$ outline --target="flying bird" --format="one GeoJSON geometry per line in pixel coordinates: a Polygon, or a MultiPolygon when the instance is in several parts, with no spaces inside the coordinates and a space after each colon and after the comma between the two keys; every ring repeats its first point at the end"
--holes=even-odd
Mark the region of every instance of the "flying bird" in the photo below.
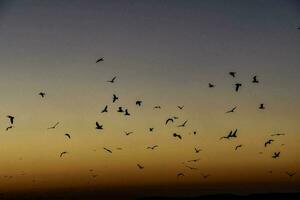
{"type": "Polygon", "coordinates": [[[14,122],[15,117],[10,115],[7,115],[7,118],[9,118],[11,124],[15,123],[14,122]]]}
{"type": "Polygon", "coordinates": [[[117,99],[118,101],[119,97],[117,97],[114,93],[113,96],[113,104],[117,99]]]}
{"type": "Polygon", "coordinates": [[[237,149],[242,147],[241,143],[239,146],[238,144],[235,148],[235,150],[239,150],[237,149]]]}
{"type": "Polygon", "coordinates": [[[65,136],[67,136],[70,140],[71,138],[70,134],[66,133],[65,136]]]}
{"type": "Polygon", "coordinates": [[[270,139],[264,143],[264,145],[266,148],[269,143],[269,145],[275,140],[272,139],[270,139]]]}
{"type": "Polygon", "coordinates": [[[129,116],[130,114],[126,108],[125,111],[124,115],[126,116],[129,116]]]}
{"type": "Polygon", "coordinates": [[[98,63],[104,61],[104,57],[100,58],[95,62],[98,63]]]}
{"type": "Polygon", "coordinates": [[[177,106],[181,111],[184,107],[185,106],[177,106]]]}
{"type": "Polygon", "coordinates": [[[283,133],[280,133],[276,134],[271,134],[271,136],[282,136],[286,134],[283,133]]]}
{"type": "Polygon", "coordinates": [[[197,149],[195,146],[194,151],[195,149],[195,153],[199,153],[201,150],[202,149],[197,149]]]}
{"type": "Polygon", "coordinates": [[[286,172],[286,174],[290,177],[292,177],[297,173],[293,172],[286,172]]]}
{"type": "Polygon", "coordinates": [[[59,122],[57,122],[54,126],[47,128],[50,129],[54,129],[58,126],[59,122]]]}
{"type": "Polygon", "coordinates": [[[111,153],[113,152],[111,150],[104,147],[103,149],[108,152],[111,153]]]}
{"type": "Polygon", "coordinates": [[[198,168],[192,167],[185,165],[185,167],[189,168],[191,170],[198,170],[198,168]]]}
{"type": "Polygon", "coordinates": [[[230,75],[233,77],[235,77],[236,73],[237,72],[229,72],[229,76],[230,75]]]}
{"type": "Polygon", "coordinates": [[[225,136],[221,137],[220,140],[224,138],[227,139],[229,139],[233,137],[237,137],[236,133],[237,135],[237,130],[236,128],[234,132],[232,131],[231,130],[227,136],[225,136]]]}
{"type": "Polygon", "coordinates": [[[181,135],[176,133],[173,133],[173,137],[179,137],[177,138],[182,139],[181,135]]]}
{"type": "Polygon", "coordinates": [[[280,156],[280,152],[274,152],[273,156],[271,157],[275,159],[279,157],[280,156]]]}
{"type": "Polygon", "coordinates": [[[99,129],[103,129],[103,125],[100,125],[97,121],[96,123],[96,129],[101,130],[99,129]]]}
{"type": "Polygon", "coordinates": [[[257,81],[257,76],[254,76],[252,82],[253,83],[259,83],[258,79],[257,81]]]}
{"type": "Polygon", "coordinates": [[[43,99],[45,97],[46,93],[45,92],[41,92],[37,95],[40,95],[43,99]]]}
{"type": "Polygon", "coordinates": [[[186,162],[197,162],[201,159],[194,159],[193,160],[189,160],[186,162]]]}
{"type": "Polygon", "coordinates": [[[101,113],[108,112],[108,106],[106,104],[105,108],[101,111],[101,113]]]}
{"type": "Polygon", "coordinates": [[[233,113],[237,107],[235,105],[235,107],[225,113],[233,113]]]}
{"type": "Polygon", "coordinates": [[[202,174],[202,176],[205,180],[206,179],[210,176],[212,175],[208,174],[204,175],[206,174],[202,174]]]}
{"type": "Polygon", "coordinates": [[[128,132],[124,131],[125,135],[128,136],[134,132],[128,132]]]}
{"type": "Polygon", "coordinates": [[[13,126],[8,126],[6,129],[7,132],[8,130],[13,128],[13,126]]]}
{"type": "Polygon", "coordinates": [[[146,148],[149,149],[153,150],[159,146],[157,145],[153,145],[155,146],[150,146],[146,148]]]}
{"type": "Polygon", "coordinates": [[[174,122],[173,118],[168,118],[165,123],[166,125],[170,122],[174,123],[172,122],[174,122]]]}
{"type": "Polygon", "coordinates": [[[140,169],[144,169],[144,166],[143,166],[139,164],[137,164],[137,167],[140,169]]]}
{"type": "Polygon", "coordinates": [[[154,106],[153,110],[154,109],[161,109],[161,106],[154,106]]]}
{"type": "Polygon", "coordinates": [[[112,79],[107,81],[107,82],[114,83],[116,79],[116,77],[115,75],[112,79]]]}
{"type": "Polygon", "coordinates": [[[238,92],[239,88],[243,85],[240,83],[236,83],[235,86],[235,91],[238,92]]]}
{"type": "Polygon", "coordinates": [[[187,120],[183,122],[183,124],[176,126],[179,127],[185,127],[186,124],[188,120],[187,120]]]}
{"type": "Polygon", "coordinates": [[[137,106],[141,106],[142,102],[143,101],[137,100],[136,103],[137,106]]]}
{"type": "Polygon", "coordinates": [[[117,113],[118,112],[123,113],[124,111],[122,107],[118,107],[117,113]]]}
{"type": "Polygon", "coordinates": [[[209,86],[209,88],[211,88],[215,87],[215,85],[210,83],[208,84],[209,86]]]}
{"type": "Polygon", "coordinates": [[[177,177],[184,176],[184,174],[183,173],[179,173],[178,172],[177,177]]]}
{"type": "Polygon", "coordinates": [[[60,153],[60,157],[64,156],[62,155],[69,153],[65,151],[60,153]]]}
{"type": "Polygon", "coordinates": [[[263,109],[261,110],[265,109],[265,108],[264,104],[260,104],[260,105],[259,109],[263,109]]]}

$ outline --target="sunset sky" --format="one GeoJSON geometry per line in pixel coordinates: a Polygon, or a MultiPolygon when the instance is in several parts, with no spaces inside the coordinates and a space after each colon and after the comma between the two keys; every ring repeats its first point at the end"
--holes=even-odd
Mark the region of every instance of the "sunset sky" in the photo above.
{"type": "Polygon", "coordinates": [[[258,190],[261,184],[267,183],[269,189],[282,185],[281,189],[300,187],[300,137],[299,133],[300,127],[300,29],[300,2],[291,0],[262,0],[240,1],[236,0],[172,1],[92,1],[27,0],[23,1],[0,1],[0,192],[52,188],[91,187],[112,188],[116,187],[179,186],[192,185],[196,190],[198,186],[226,190],[225,184],[241,184],[258,190]],[[233,129],[238,129],[238,137],[231,140],[218,140],[233,129]],[[6,115],[15,115],[14,127],[8,131],[4,130],[10,125],[6,115]],[[115,111],[120,106],[127,108],[131,115],[125,116],[115,111]],[[190,170],[181,163],[198,158],[199,162],[186,164],[199,170],[190,170]],[[175,116],[179,118],[172,124],[165,125],[166,119],[175,116]],[[233,90],[237,82],[243,83],[239,93],[233,90]],[[103,124],[103,130],[95,130],[95,121],[103,124]],[[271,155],[280,150],[281,156],[274,160],[271,155]],[[251,83],[254,74],[258,76],[259,84],[251,83]],[[273,143],[265,148],[264,143],[269,139],[274,139],[273,143]],[[160,146],[153,151],[145,148],[156,144],[160,146]],[[234,106],[238,106],[234,113],[224,114],[234,106]],[[61,122],[56,129],[46,130],[57,122],[61,122]],[[182,135],[182,141],[172,136],[175,132],[182,135]],[[298,173],[291,178],[286,175],[286,171],[298,173]],[[118,102],[112,103],[113,93],[119,97],[118,102]],[[136,100],[143,100],[141,108],[135,105],[136,100]],[[238,72],[235,79],[229,75],[230,71],[238,72]],[[240,143],[244,146],[235,152],[234,147],[240,143]],[[107,83],[113,76],[117,76],[115,83],[107,83]],[[43,99],[37,94],[42,91],[47,93],[43,99]],[[261,103],[265,104],[266,110],[257,109],[261,103]],[[203,150],[197,155],[194,150],[195,146],[203,150]],[[188,119],[186,127],[176,127],[188,119]],[[284,136],[270,137],[276,133],[286,133],[284,136]],[[112,149],[112,154],[105,152],[102,147],[112,149]],[[145,166],[143,170],[138,170],[137,163],[145,166]],[[108,104],[108,113],[100,112],[108,104]],[[62,151],[70,152],[62,157],[58,157],[62,151]],[[184,177],[176,178],[179,172],[185,173],[184,177]],[[134,131],[127,137],[123,131],[134,131]],[[208,83],[216,84],[215,88],[209,88],[208,83]],[[94,63],[103,56],[104,62],[94,63]],[[69,133],[72,138],[68,140],[64,133],[69,133]],[[211,174],[205,180],[201,174],[211,174]],[[159,104],[161,109],[152,109],[159,104]],[[185,105],[181,111],[178,105],[185,105]],[[154,132],[149,132],[150,127],[154,128],[154,132]]]}

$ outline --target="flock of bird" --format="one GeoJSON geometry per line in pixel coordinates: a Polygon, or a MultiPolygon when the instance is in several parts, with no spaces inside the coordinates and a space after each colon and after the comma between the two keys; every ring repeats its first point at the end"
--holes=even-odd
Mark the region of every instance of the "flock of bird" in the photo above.
{"type": "MultiPolygon", "coordinates": [[[[224,136],[220,137],[219,141],[220,140],[230,140],[234,139],[238,137],[238,129],[232,130],[224,136]]],[[[279,136],[283,136],[286,134],[280,133],[269,135],[273,138],[261,143],[266,148],[270,145],[275,141],[274,137],[279,136]]],[[[199,161],[201,159],[192,159],[181,163],[187,168],[191,170],[198,170],[198,168],[188,165],[188,163],[194,163],[199,161]]],[[[9,124],[6,129],[7,131],[13,128],[15,123],[15,117],[11,115],[6,115],[9,120],[9,124]]],[[[125,116],[129,116],[131,115],[128,108],[123,107],[119,106],[116,112],[123,114],[125,116]]],[[[173,123],[178,119],[177,115],[166,119],[164,123],[165,127],[166,126],[173,123]]],[[[97,121],[95,123],[95,129],[100,131],[104,129],[104,125],[97,121]]],[[[235,92],[239,92],[242,86],[242,83],[236,82],[233,89],[235,92]]],[[[183,136],[175,131],[172,135],[174,139],[183,140],[183,136]]],[[[278,159],[282,152],[278,151],[273,153],[271,156],[272,159],[278,159]]],[[[182,123],[176,126],[178,128],[183,128],[187,126],[189,120],[184,120],[182,123]]],[[[100,113],[106,113],[110,112],[108,104],[101,109],[100,113]]],[[[115,103],[119,101],[119,97],[114,93],[112,96],[112,103],[115,103]]],[[[151,150],[155,150],[159,148],[159,145],[156,144],[152,146],[147,146],[146,149],[151,150]]],[[[254,84],[259,84],[258,76],[254,75],[251,82],[254,84]]],[[[237,106],[234,106],[233,108],[225,112],[225,114],[235,113],[237,106]]],[[[243,144],[237,144],[234,148],[235,151],[237,151],[241,148],[245,148],[243,144]]],[[[135,103],[136,106],[141,107],[144,101],[140,100],[136,100],[135,103]]],[[[138,169],[143,170],[145,169],[145,166],[138,162],[136,165],[138,169]]],[[[237,72],[229,72],[228,75],[233,78],[233,79],[237,77],[237,72]]],[[[112,154],[114,150],[104,147],[103,146],[103,151],[112,154]]],[[[262,110],[266,109],[265,104],[260,102],[258,109],[262,110]]],[[[46,92],[41,92],[37,94],[42,98],[46,98],[47,95],[46,92]]],[[[116,75],[111,79],[106,82],[113,84],[117,79],[116,75]]],[[[56,129],[60,122],[58,122],[46,129],[56,129]]],[[[58,155],[62,158],[70,152],[63,151],[58,155]]],[[[289,177],[293,177],[296,173],[287,171],[285,172],[289,177]]],[[[213,175],[209,174],[201,174],[204,180],[213,175]]],[[[216,87],[216,85],[212,83],[208,83],[208,87],[212,89],[216,87]]],[[[133,132],[123,131],[126,136],[130,136],[133,132]]],[[[194,150],[195,153],[198,153],[203,150],[195,147],[194,150]]],[[[185,176],[184,172],[178,172],[177,177],[185,176]]],[[[176,107],[180,110],[184,110],[184,105],[179,105],[176,107]]],[[[65,133],[66,138],[71,139],[72,137],[70,133],[65,133]]],[[[104,58],[102,57],[97,60],[96,63],[103,62],[104,58]]],[[[152,108],[155,109],[161,109],[161,105],[157,105],[152,108]]],[[[153,132],[155,127],[150,127],[148,132],[153,132]]],[[[97,177],[97,175],[93,173],[92,177],[97,177]]],[[[195,135],[198,133],[194,130],[193,133],[195,135]]],[[[117,148],[118,150],[122,150],[122,148],[117,148]]],[[[263,152],[258,152],[261,154],[263,152]]]]}

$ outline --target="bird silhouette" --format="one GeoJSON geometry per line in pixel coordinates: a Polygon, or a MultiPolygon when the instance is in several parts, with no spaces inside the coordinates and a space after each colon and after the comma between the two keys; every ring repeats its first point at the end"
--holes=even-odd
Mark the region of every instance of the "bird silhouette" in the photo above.
{"type": "Polygon", "coordinates": [[[202,149],[197,149],[195,146],[194,151],[195,149],[195,153],[199,153],[201,150],[202,149]]]}
{"type": "Polygon", "coordinates": [[[157,145],[153,145],[155,146],[150,146],[146,148],[149,149],[153,150],[159,146],[157,145]]]}
{"type": "Polygon", "coordinates": [[[126,116],[129,116],[130,114],[126,108],[125,111],[124,115],[126,116]]]}
{"type": "Polygon", "coordinates": [[[177,106],[181,111],[184,107],[185,106],[177,106]]]}
{"type": "Polygon", "coordinates": [[[95,62],[98,63],[104,61],[104,57],[100,58],[95,62]]]}
{"type": "Polygon", "coordinates": [[[154,106],[153,110],[154,109],[161,109],[161,106],[154,106]]]}
{"type": "Polygon", "coordinates": [[[201,159],[191,159],[193,160],[189,160],[186,162],[197,162],[201,159]]]}
{"type": "Polygon", "coordinates": [[[272,139],[270,139],[264,143],[264,145],[266,148],[269,143],[269,145],[275,140],[272,139]]]}
{"type": "Polygon", "coordinates": [[[7,118],[9,118],[11,124],[15,123],[14,122],[15,117],[10,115],[7,115],[7,118]]]}
{"type": "Polygon", "coordinates": [[[210,176],[212,175],[208,174],[204,175],[206,174],[202,174],[202,176],[205,180],[206,179],[210,176]]]}
{"type": "Polygon", "coordinates": [[[65,151],[60,153],[60,157],[64,156],[62,155],[69,153],[65,151]]]}
{"type": "Polygon", "coordinates": [[[238,92],[239,90],[239,88],[243,85],[240,83],[236,83],[235,86],[235,91],[238,92]]]}
{"type": "Polygon", "coordinates": [[[139,164],[137,164],[137,167],[140,169],[144,169],[144,166],[143,166],[139,164]]]}
{"type": "Polygon", "coordinates": [[[104,147],[103,149],[108,152],[111,153],[113,152],[109,149],[104,147]]]}
{"type": "Polygon", "coordinates": [[[237,130],[236,128],[234,132],[232,131],[231,130],[227,136],[225,136],[221,137],[220,140],[224,138],[227,139],[229,139],[233,137],[237,137],[236,133],[237,135],[237,130]]]}
{"type": "Polygon", "coordinates": [[[183,122],[183,124],[176,126],[179,127],[185,127],[186,123],[189,121],[187,120],[183,122]]]}
{"type": "Polygon", "coordinates": [[[124,131],[125,135],[128,136],[134,132],[128,132],[124,131]]]}
{"type": "Polygon", "coordinates": [[[264,104],[260,104],[259,110],[260,109],[264,110],[265,108],[264,104]]]}
{"type": "Polygon", "coordinates": [[[103,125],[100,125],[97,121],[96,123],[96,129],[101,130],[99,129],[103,129],[103,125]]]}
{"type": "Polygon", "coordinates": [[[141,106],[142,102],[143,101],[137,100],[136,103],[137,106],[141,106]]]}
{"type": "Polygon", "coordinates": [[[286,134],[282,133],[277,133],[279,134],[271,134],[271,136],[284,136],[286,134]]]}
{"type": "Polygon", "coordinates": [[[193,167],[186,165],[184,166],[188,168],[191,170],[198,170],[198,168],[193,167]]]}
{"type": "Polygon", "coordinates": [[[182,139],[182,136],[180,134],[174,133],[173,132],[173,137],[179,137],[177,138],[182,139]]]}
{"type": "Polygon", "coordinates": [[[274,152],[273,156],[271,157],[275,159],[279,157],[280,156],[280,152],[274,152]]]}
{"type": "Polygon", "coordinates": [[[117,99],[118,101],[119,97],[117,97],[114,93],[113,96],[113,104],[117,99]]]}
{"type": "Polygon", "coordinates": [[[55,129],[59,124],[59,122],[57,122],[54,126],[47,128],[50,129],[55,129]]]}
{"type": "Polygon", "coordinates": [[[183,173],[179,173],[178,172],[177,177],[184,176],[184,174],[183,173]]]}
{"type": "Polygon", "coordinates": [[[118,107],[117,113],[118,112],[123,113],[124,111],[122,107],[118,107]]]}
{"type": "Polygon", "coordinates": [[[65,136],[67,136],[70,140],[71,138],[70,134],[66,133],[65,136]]]}
{"type": "Polygon", "coordinates": [[[154,128],[149,128],[149,131],[152,132],[153,132],[154,128]]]}
{"type": "Polygon", "coordinates": [[[107,82],[114,83],[116,79],[116,77],[115,75],[112,79],[107,81],[107,82]]]}
{"type": "Polygon", "coordinates": [[[235,107],[225,113],[233,113],[237,107],[235,105],[235,107]]]}
{"type": "Polygon", "coordinates": [[[106,104],[105,108],[101,111],[101,113],[108,112],[108,106],[106,104]]]}
{"type": "Polygon", "coordinates": [[[292,177],[297,173],[293,172],[286,172],[286,174],[290,177],[292,177]]]}
{"type": "Polygon", "coordinates": [[[7,132],[8,130],[13,128],[13,126],[8,126],[6,129],[7,132]]]}
{"type": "Polygon", "coordinates": [[[254,76],[252,82],[253,83],[259,83],[258,79],[257,81],[257,76],[254,76]]]}
{"type": "Polygon", "coordinates": [[[236,73],[237,72],[229,72],[229,76],[230,75],[233,77],[235,77],[236,73]]]}
{"type": "Polygon", "coordinates": [[[168,118],[165,123],[166,126],[169,122],[171,122],[173,123],[174,122],[173,118],[168,118]]]}
{"type": "Polygon", "coordinates": [[[37,95],[40,95],[43,99],[45,97],[46,93],[45,92],[41,92],[37,95]]]}
{"type": "Polygon", "coordinates": [[[211,88],[215,87],[215,85],[211,83],[207,84],[209,85],[209,88],[211,88]]]}
{"type": "Polygon", "coordinates": [[[239,150],[237,149],[242,147],[241,143],[239,146],[238,144],[235,148],[235,150],[239,150]]]}

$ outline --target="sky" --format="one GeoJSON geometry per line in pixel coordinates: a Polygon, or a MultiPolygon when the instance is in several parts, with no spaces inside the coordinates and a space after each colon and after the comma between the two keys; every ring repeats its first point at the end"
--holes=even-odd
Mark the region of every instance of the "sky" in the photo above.
{"type": "Polygon", "coordinates": [[[289,179],[285,172],[300,172],[299,148],[300,88],[300,30],[300,6],[299,1],[281,0],[224,1],[220,0],[186,1],[92,1],[27,0],[23,1],[0,1],[0,120],[0,191],[38,190],[48,188],[79,188],[92,187],[111,188],[129,187],[192,186],[196,190],[200,188],[213,188],[217,191],[224,191],[229,184],[246,186],[261,191],[261,184],[268,184],[268,190],[291,188],[299,188],[300,182],[298,174],[289,179]],[[218,140],[232,130],[238,129],[238,137],[231,140],[218,140]],[[14,127],[8,131],[4,130],[10,125],[6,115],[15,115],[14,127]],[[200,158],[199,162],[185,164],[199,169],[191,171],[181,162],[200,158]],[[125,116],[115,111],[120,106],[127,108],[131,115],[125,116]],[[172,124],[165,125],[165,120],[173,116],[179,117],[172,124]],[[95,130],[96,120],[103,124],[104,130],[95,130]],[[234,91],[234,83],[243,83],[238,93],[234,91]],[[264,142],[273,138],[274,142],[265,149],[264,142]],[[173,132],[182,134],[182,141],[172,136],[173,132]],[[281,151],[281,157],[272,160],[272,154],[281,151]],[[259,79],[259,85],[251,82],[254,74],[259,79]],[[234,106],[238,106],[234,113],[224,114],[234,106]],[[56,121],[60,123],[56,129],[48,130],[56,121]],[[275,133],[285,133],[284,137],[270,137],[275,133]],[[119,97],[118,102],[112,103],[113,93],[119,97]],[[137,100],[143,100],[141,108],[134,105],[137,100]],[[152,151],[145,148],[158,144],[158,148],[152,151]],[[182,128],[176,127],[188,119],[186,127],[182,128]],[[235,78],[228,75],[230,71],[238,72],[235,78]],[[113,84],[106,82],[115,76],[117,80],[113,84]],[[46,92],[45,99],[37,95],[41,91],[46,92]],[[233,148],[239,144],[244,145],[237,152],[233,148]],[[257,109],[261,103],[265,104],[266,110],[257,109]],[[112,149],[112,154],[105,152],[102,147],[112,149]],[[144,166],[143,171],[136,168],[138,163],[144,166]],[[108,104],[108,113],[100,112],[108,104]],[[180,172],[185,173],[184,178],[175,176],[180,172]],[[103,62],[95,63],[100,57],[105,57],[103,62]],[[202,149],[197,155],[194,151],[195,147],[202,149]],[[64,151],[69,152],[64,157],[58,156],[64,151]],[[202,174],[210,174],[210,178],[204,179],[202,174]],[[216,86],[210,89],[207,83],[212,83],[216,86]],[[124,131],[134,131],[127,137],[124,131]],[[66,138],[65,133],[70,133],[71,139],[66,138]],[[152,109],[159,104],[162,109],[152,109]],[[185,105],[181,111],[178,105],[185,105]],[[154,128],[154,132],[149,132],[150,127],[154,128]]]}

